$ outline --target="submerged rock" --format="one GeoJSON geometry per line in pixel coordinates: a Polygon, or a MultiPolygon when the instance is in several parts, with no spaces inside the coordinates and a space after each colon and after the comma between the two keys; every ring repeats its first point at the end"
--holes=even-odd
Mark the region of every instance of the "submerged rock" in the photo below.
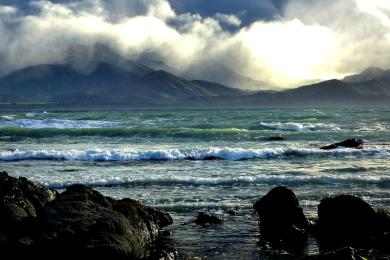
{"type": "Polygon", "coordinates": [[[237,215],[237,211],[234,209],[229,209],[227,210],[227,214],[229,214],[231,216],[236,216],[237,215]]]}
{"type": "Polygon", "coordinates": [[[364,142],[363,140],[355,139],[349,139],[338,143],[336,143],[326,146],[321,147],[320,149],[325,150],[329,150],[336,149],[340,147],[349,148],[362,149],[364,144],[364,142]]]}
{"type": "Polygon", "coordinates": [[[281,241],[292,244],[299,244],[305,240],[309,223],[304,214],[302,209],[299,204],[299,202],[293,191],[283,186],[274,188],[254,204],[254,208],[260,219],[260,227],[261,235],[267,240],[276,242],[281,241]]]}
{"type": "Polygon", "coordinates": [[[318,220],[315,230],[315,234],[319,243],[322,248],[336,248],[342,246],[354,246],[370,248],[379,246],[384,240],[387,232],[390,232],[390,218],[387,211],[377,211],[364,201],[356,196],[348,195],[341,195],[322,199],[318,207],[318,220]]]}
{"type": "Polygon", "coordinates": [[[159,242],[162,228],[173,223],[170,215],[153,208],[145,206],[134,200],[128,199],[116,200],[105,196],[94,190],[83,185],[73,185],[64,192],[58,195],[49,189],[36,185],[24,178],[15,179],[2,172],[0,178],[0,213],[1,220],[0,225],[0,248],[4,254],[11,253],[16,257],[38,256],[42,259],[58,258],[63,259],[75,258],[80,259],[81,257],[103,259],[175,259],[177,255],[175,250],[159,242]],[[24,232],[15,232],[18,226],[23,227],[24,232]]]}
{"type": "Polygon", "coordinates": [[[195,222],[198,225],[210,225],[221,224],[225,221],[216,216],[207,214],[203,212],[199,212],[199,213],[195,222]]]}
{"type": "Polygon", "coordinates": [[[280,135],[279,135],[277,136],[273,136],[268,138],[269,141],[282,141],[286,139],[282,136],[280,135]]]}

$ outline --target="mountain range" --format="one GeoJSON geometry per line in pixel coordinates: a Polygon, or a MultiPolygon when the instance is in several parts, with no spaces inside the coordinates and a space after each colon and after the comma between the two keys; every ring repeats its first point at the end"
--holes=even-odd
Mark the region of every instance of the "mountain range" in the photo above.
{"type": "Polygon", "coordinates": [[[18,70],[0,78],[0,103],[37,102],[46,102],[61,106],[200,106],[297,106],[381,106],[390,104],[390,71],[378,68],[369,68],[360,74],[349,76],[341,80],[331,80],[287,90],[275,91],[252,91],[235,88],[218,83],[202,80],[189,80],[167,71],[171,68],[162,62],[149,58],[145,58],[134,61],[125,59],[119,55],[115,58],[111,53],[108,58],[106,54],[98,56],[84,64],[75,58],[69,58],[73,63],[36,65],[18,70]]]}

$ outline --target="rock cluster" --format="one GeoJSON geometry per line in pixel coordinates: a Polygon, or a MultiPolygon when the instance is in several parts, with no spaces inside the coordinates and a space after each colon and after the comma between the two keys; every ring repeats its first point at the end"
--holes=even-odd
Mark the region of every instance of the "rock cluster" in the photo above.
{"type": "Polygon", "coordinates": [[[337,250],[335,249],[352,247],[359,248],[372,249],[389,252],[390,248],[390,214],[386,210],[373,208],[367,203],[360,198],[350,195],[340,195],[322,199],[318,207],[318,219],[313,222],[308,221],[304,215],[298,200],[293,191],[283,186],[280,186],[273,189],[253,205],[259,217],[261,235],[267,240],[271,242],[276,241],[281,241],[296,249],[300,246],[304,247],[304,243],[297,243],[297,241],[304,241],[307,234],[313,235],[317,240],[320,247],[320,251],[324,252],[331,251],[323,255],[324,258],[312,258],[315,259],[332,259],[331,256],[335,254],[346,254],[347,250],[337,250]],[[329,258],[325,258],[328,254],[329,258]]]}
{"type": "Polygon", "coordinates": [[[0,248],[7,256],[8,252],[12,257],[37,256],[41,259],[58,258],[64,259],[74,258],[78,259],[82,257],[102,259],[174,259],[176,255],[175,251],[165,248],[157,248],[157,244],[162,228],[172,223],[172,218],[167,214],[153,208],[145,206],[134,200],[128,199],[116,200],[105,196],[94,190],[83,185],[73,185],[61,194],[41,186],[36,185],[24,178],[15,179],[2,172],[0,176],[0,248]]]}

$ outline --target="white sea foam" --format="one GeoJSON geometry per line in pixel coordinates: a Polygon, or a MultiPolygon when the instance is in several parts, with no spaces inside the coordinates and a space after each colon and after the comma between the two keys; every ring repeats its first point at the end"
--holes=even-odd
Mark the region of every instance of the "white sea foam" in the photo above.
{"type": "Polygon", "coordinates": [[[5,161],[28,160],[64,160],[87,161],[131,161],[154,160],[198,160],[217,159],[234,161],[254,159],[261,159],[284,158],[298,156],[316,156],[339,157],[360,157],[365,156],[387,158],[390,154],[388,147],[379,147],[373,146],[373,147],[360,150],[343,148],[330,151],[325,151],[314,148],[278,148],[256,149],[231,148],[227,147],[223,148],[213,147],[202,149],[189,148],[183,149],[149,150],[144,151],[134,150],[102,150],[98,149],[94,150],[26,150],[4,151],[0,152],[0,160],[5,161]]]}
{"type": "Polygon", "coordinates": [[[162,175],[158,176],[130,177],[119,177],[85,178],[79,180],[43,182],[41,183],[53,189],[65,188],[74,184],[83,184],[94,187],[101,187],[127,185],[160,185],[164,186],[175,185],[215,186],[224,185],[244,185],[259,184],[282,185],[290,185],[290,186],[307,184],[316,185],[326,185],[359,184],[363,185],[372,184],[386,187],[390,185],[390,178],[387,176],[372,176],[351,174],[347,175],[311,175],[297,176],[285,174],[279,174],[277,175],[245,176],[231,177],[209,177],[177,176],[166,176],[162,175]]]}
{"type": "Polygon", "coordinates": [[[285,123],[277,122],[268,123],[264,122],[260,122],[260,126],[267,128],[280,130],[285,131],[337,131],[341,130],[341,128],[337,126],[333,125],[328,125],[320,123],[314,124],[304,124],[293,122],[289,122],[285,123]]]}
{"type": "Polygon", "coordinates": [[[0,121],[0,128],[9,127],[16,127],[36,129],[50,128],[65,129],[70,129],[74,128],[78,129],[85,128],[94,128],[113,127],[121,124],[118,122],[107,121],[89,120],[77,120],[55,119],[44,119],[40,120],[36,119],[21,119],[11,120],[14,118],[9,118],[9,120],[0,121]]]}
{"type": "Polygon", "coordinates": [[[0,116],[1,119],[6,120],[14,120],[14,115],[2,115],[4,116],[0,116]]]}

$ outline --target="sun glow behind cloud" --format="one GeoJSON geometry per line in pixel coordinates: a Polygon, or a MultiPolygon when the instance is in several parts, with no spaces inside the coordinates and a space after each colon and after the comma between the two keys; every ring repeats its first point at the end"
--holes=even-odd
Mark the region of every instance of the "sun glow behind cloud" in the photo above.
{"type": "Polygon", "coordinates": [[[243,36],[243,41],[253,54],[255,66],[259,66],[259,69],[268,70],[270,76],[269,80],[279,85],[287,85],[291,82],[295,82],[304,79],[308,79],[314,76],[318,78],[322,77],[321,72],[321,67],[326,61],[332,51],[337,46],[333,34],[328,28],[320,26],[307,26],[295,18],[294,20],[268,23],[258,22],[252,25],[249,29],[242,32],[243,36]]]}
{"type": "Polygon", "coordinates": [[[135,0],[131,1],[119,0],[111,2],[100,0],[85,0],[67,3],[53,3],[49,1],[33,1],[29,3],[35,12],[26,14],[14,6],[0,6],[0,56],[3,66],[0,70],[3,74],[22,67],[45,63],[65,63],[68,50],[76,45],[86,45],[92,48],[97,44],[107,44],[129,58],[136,58],[144,52],[157,53],[159,59],[176,68],[181,75],[201,79],[206,72],[212,71],[216,65],[221,64],[241,74],[273,86],[290,87],[312,81],[338,77],[357,72],[371,66],[390,67],[388,55],[390,54],[390,2],[383,0],[370,0],[318,1],[293,0],[284,8],[284,16],[271,21],[257,21],[247,26],[241,24],[241,20],[236,15],[217,13],[211,17],[203,17],[195,13],[176,13],[167,0],[135,0]],[[231,26],[234,30],[225,30],[224,25],[231,26]]]}

